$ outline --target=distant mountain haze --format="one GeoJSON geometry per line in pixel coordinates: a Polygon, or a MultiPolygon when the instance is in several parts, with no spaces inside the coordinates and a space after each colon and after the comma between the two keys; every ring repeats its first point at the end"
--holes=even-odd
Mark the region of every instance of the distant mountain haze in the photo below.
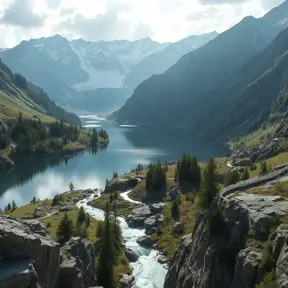
{"type": "MultiPolygon", "coordinates": [[[[288,26],[288,0],[281,5],[273,9],[262,18],[246,17],[238,24],[221,34],[204,46],[183,56],[176,64],[160,75],[155,75],[140,84],[126,103],[118,112],[116,118],[116,122],[150,126],[170,126],[191,129],[198,133],[213,138],[232,131],[235,126],[229,126],[229,118],[225,119],[225,114],[221,115],[225,106],[227,111],[231,111],[231,104],[236,109],[231,116],[235,117],[248,105],[249,101],[238,102],[236,106],[232,98],[254,79],[255,75],[261,75],[262,68],[257,65],[249,64],[250,60],[268,47],[279,33],[288,26]],[[243,74],[248,77],[243,80],[243,74]],[[217,121],[213,118],[217,116],[217,121]]],[[[247,112],[237,119],[237,127],[241,127],[241,123],[247,122],[247,112]]],[[[244,133],[250,128],[246,125],[240,132],[244,133]]],[[[250,94],[251,100],[255,95],[250,94]]],[[[263,110],[267,110],[266,104],[263,110]]],[[[270,63],[265,63],[268,67],[270,63]]]]}
{"type": "Polygon", "coordinates": [[[176,43],[158,43],[148,38],[130,42],[125,40],[90,42],[81,39],[69,41],[65,38],[59,35],[47,38],[34,39],[22,42],[14,48],[1,52],[0,57],[15,71],[24,75],[29,80],[43,88],[51,98],[61,105],[69,105],[74,108],[94,112],[108,112],[120,108],[132,94],[135,87],[144,80],[154,74],[163,72],[177,61],[185,53],[203,45],[215,37],[218,33],[214,32],[198,36],[191,36],[176,43]],[[150,55],[152,60],[148,73],[144,63],[143,69],[141,68],[143,61],[147,58],[149,64],[150,55]],[[138,64],[140,68],[133,70],[138,64]],[[137,81],[133,80],[132,75],[137,81]]]}
{"type": "Polygon", "coordinates": [[[218,33],[214,31],[214,32],[201,35],[191,36],[170,45],[161,51],[157,53],[151,55],[143,59],[140,63],[133,67],[131,71],[127,77],[125,81],[126,86],[135,89],[140,83],[149,78],[153,75],[158,74],[164,73],[167,69],[176,64],[179,59],[184,55],[189,52],[195,50],[204,45],[218,36],[218,33]]]}

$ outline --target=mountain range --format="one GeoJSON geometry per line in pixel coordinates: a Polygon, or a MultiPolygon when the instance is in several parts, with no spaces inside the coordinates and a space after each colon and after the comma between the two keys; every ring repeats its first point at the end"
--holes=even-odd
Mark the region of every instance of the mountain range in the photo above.
{"type": "Polygon", "coordinates": [[[94,112],[112,111],[121,107],[132,94],[135,87],[144,80],[155,74],[163,72],[176,62],[182,55],[199,47],[216,37],[217,32],[196,36],[192,36],[176,43],[158,43],[148,38],[130,42],[126,40],[106,41],[93,42],[80,39],[70,41],[59,35],[47,38],[34,39],[22,42],[16,47],[1,52],[0,56],[11,69],[25,76],[30,81],[43,88],[51,98],[61,105],[94,112]],[[147,68],[147,64],[152,66],[147,68]],[[159,64],[154,65],[155,61],[159,64]]]}
{"type": "Polygon", "coordinates": [[[286,47],[288,31],[278,34],[288,27],[288,0],[279,6],[273,9],[261,18],[257,19],[251,16],[245,18],[239,23],[221,34],[204,46],[183,56],[176,64],[160,75],[154,75],[149,79],[141,83],[135,90],[132,96],[118,112],[115,119],[119,123],[126,123],[147,126],[173,126],[192,130],[199,134],[213,138],[245,134],[262,123],[264,118],[270,117],[275,103],[280,101],[284,102],[287,110],[287,101],[282,100],[287,82],[285,76],[286,47]]]}

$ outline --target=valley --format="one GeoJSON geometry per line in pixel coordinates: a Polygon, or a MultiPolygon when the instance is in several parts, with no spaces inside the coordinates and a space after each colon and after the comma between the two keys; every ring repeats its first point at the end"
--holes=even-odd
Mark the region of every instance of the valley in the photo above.
{"type": "Polygon", "coordinates": [[[271,1],[220,1],[191,0],[188,4],[183,1],[129,3],[103,0],[100,4],[72,1],[15,1],[6,2],[0,10],[0,31],[5,33],[0,50],[0,288],[271,288],[287,288],[288,282],[288,60],[288,0],[271,1]]]}

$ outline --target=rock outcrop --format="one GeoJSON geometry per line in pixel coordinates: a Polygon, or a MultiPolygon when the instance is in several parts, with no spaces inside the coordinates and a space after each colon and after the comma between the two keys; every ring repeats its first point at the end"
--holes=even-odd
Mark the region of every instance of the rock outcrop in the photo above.
{"type": "Polygon", "coordinates": [[[120,283],[120,288],[130,288],[133,287],[131,286],[136,287],[134,286],[135,280],[134,276],[130,275],[122,274],[119,281],[120,283]]]}
{"type": "Polygon", "coordinates": [[[198,217],[192,234],[184,236],[170,264],[166,278],[164,288],[253,288],[262,281],[266,273],[270,271],[262,263],[264,252],[264,245],[271,245],[271,254],[273,266],[276,272],[276,278],[280,288],[288,287],[288,228],[279,220],[287,216],[288,206],[288,201],[278,196],[267,196],[252,194],[253,190],[248,189],[272,185],[278,180],[284,181],[288,173],[288,166],[284,165],[262,177],[247,180],[225,188],[219,193],[219,197],[215,200],[214,207],[220,208],[217,220],[211,227],[211,220],[213,209],[201,213],[198,217]]]}
{"type": "Polygon", "coordinates": [[[61,249],[61,256],[62,260],[60,266],[59,278],[58,283],[58,287],[64,288],[67,287],[79,288],[90,287],[94,286],[96,283],[95,274],[94,276],[95,268],[95,255],[94,248],[92,242],[86,239],[82,239],[78,237],[74,237],[69,240],[61,249]]]}
{"type": "Polygon", "coordinates": [[[149,206],[143,206],[132,210],[132,214],[127,217],[126,216],[126,221],[130,227],[144,227],[146,231],[147,232],[145,233],[150,235],[156,232],[156,230],[157,226],[163,222],[164,218],[162,214],[160,214],[166,205],[163,203],[156,203],[149,206]]]}
{"type": "Polygon", "coordinates": [[[130,189],[132,189],[138,184],[139,180],[138,178],[132,178],[128,179],[122,178],[115,178],[117,179],[110,180],[105,187],[104,193],[112,193],[117,191],[122,192],[124,192],[130,189]]]}
{"type": "Polygon", "coordinates": [[[21,222],[10,216],[0,215],[0,287],[9,287],[26,288],[31,287],[52,288],[56,285],[59,271],[60,257],[59,244],[53,241],[50,237],[46,236],[46,232],[40,224],[38,225],[34,222],[29,223],[21,222]]]}

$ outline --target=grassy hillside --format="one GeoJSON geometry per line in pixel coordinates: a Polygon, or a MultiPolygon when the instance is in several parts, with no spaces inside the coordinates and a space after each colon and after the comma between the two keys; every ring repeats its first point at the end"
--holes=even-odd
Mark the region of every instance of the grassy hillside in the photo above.
{"type": "Polygon", "coordinates": [[[13,73],[0,59],[0,120],[5,120],[13,118],[21,112],[25,118],[35,117],[46,123],[57,119],[75,125],[80,125],[81,123],[79,119],[76,115],[67,112],[55,104],[42,89],[26,81],[24,77],[18,74],[13,73]]]}

